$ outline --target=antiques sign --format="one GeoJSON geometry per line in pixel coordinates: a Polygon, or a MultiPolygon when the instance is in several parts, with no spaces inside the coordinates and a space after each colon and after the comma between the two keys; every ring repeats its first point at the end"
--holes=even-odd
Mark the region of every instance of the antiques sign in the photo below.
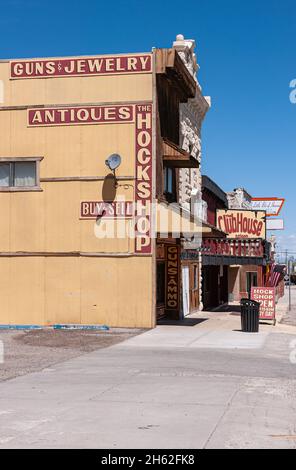
{"type": "Polygon", "coordinates": [[[104,124],[122,122],[133,122],[134,107],[131,105],[115,106],[90,106],[42,108],[36,108],[28,109],[28,127],[49,126],[84,124],[104,124]]]}
{"type": "Polygon", "coordinates": [[[265,211],[237,210],[217,210],[217,227],[227,234],[227,238],[244,239],[266,239],[266,230],[265,211]]]}
{"type": "Polygon", "coordinates": [[[252,287],[251,292],[251,299],[256,301],[260,303],[260,314],[259,318],[265,320],[275,320],[275,287],[252,287]]]}
{"type": "Polygon", "coordinates": [[[43,60],[15,60],[10,62],[10,79],[28,79],[79,76],[106,75],[120,74],[141,73],[151,72],[152,68],[152,58],[151,54],[135,54],[131,55],[105,56],[91,57],[69,58],[63,58],[43,60]]]}
{"type": "Polygon", "coordinates": [[[179,268],[179,260],[180,258],[179,253],[180,247],[176,245],[166,245],[166,285],[165,308],[168,310],[179,310],[179,268]]]}

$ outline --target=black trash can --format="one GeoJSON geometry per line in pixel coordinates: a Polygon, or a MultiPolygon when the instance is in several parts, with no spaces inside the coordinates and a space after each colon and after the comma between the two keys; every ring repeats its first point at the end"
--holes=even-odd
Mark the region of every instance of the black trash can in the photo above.
{"type": "Polygon", "coordinates": [[[260,303],[256,301],[248,299],[241,299],[241,328],[243,332],[259,332],[259,315],[260,303]]]}

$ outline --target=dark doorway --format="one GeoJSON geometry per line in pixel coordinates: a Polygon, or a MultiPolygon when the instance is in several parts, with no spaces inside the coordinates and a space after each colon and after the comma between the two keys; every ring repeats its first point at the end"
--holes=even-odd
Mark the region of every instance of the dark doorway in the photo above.
{"type": "Polygon", "coordinates": [[[156,284],[156,293],[157,313],[157,319],[159,319],[163,317],[165,313],[165,261],[158,261],[157,264],[157,270],[156,277],[157,275],[156,284]]]}

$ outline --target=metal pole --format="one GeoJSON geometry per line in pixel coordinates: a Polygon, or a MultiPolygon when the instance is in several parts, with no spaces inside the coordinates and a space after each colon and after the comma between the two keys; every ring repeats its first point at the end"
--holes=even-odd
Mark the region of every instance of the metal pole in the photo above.
{"type": "Polygon", "coordinates": [[[291,311],[291,279],[290,264],[290,259],[288,262],[288,267],[289,283],[289,305],[288,310],[291,311]]]}
{"type": "MultiPolygon", "coordinates": [[[[285,252],[286,256],[285,262],[286,266],[286,275],[289,275],[288,259],[288,250],[286,248],[285,252]]],[[[286,285],[286,280],[285,283],[286,285]]]]}

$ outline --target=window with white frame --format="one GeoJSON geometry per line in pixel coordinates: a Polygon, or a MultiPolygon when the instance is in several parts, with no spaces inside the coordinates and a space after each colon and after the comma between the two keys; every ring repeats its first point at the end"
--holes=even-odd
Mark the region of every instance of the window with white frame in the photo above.
{"type": "Polygon", "coordinates": [[[43,157],[38,157],[30,159],[28,158],[20,158],[22,157],[14,159],[12,158],[0,158],[0,191],[27,190],[33,190],[40,189],[39,174],[39,164],[42,158],[43,157]]]}

